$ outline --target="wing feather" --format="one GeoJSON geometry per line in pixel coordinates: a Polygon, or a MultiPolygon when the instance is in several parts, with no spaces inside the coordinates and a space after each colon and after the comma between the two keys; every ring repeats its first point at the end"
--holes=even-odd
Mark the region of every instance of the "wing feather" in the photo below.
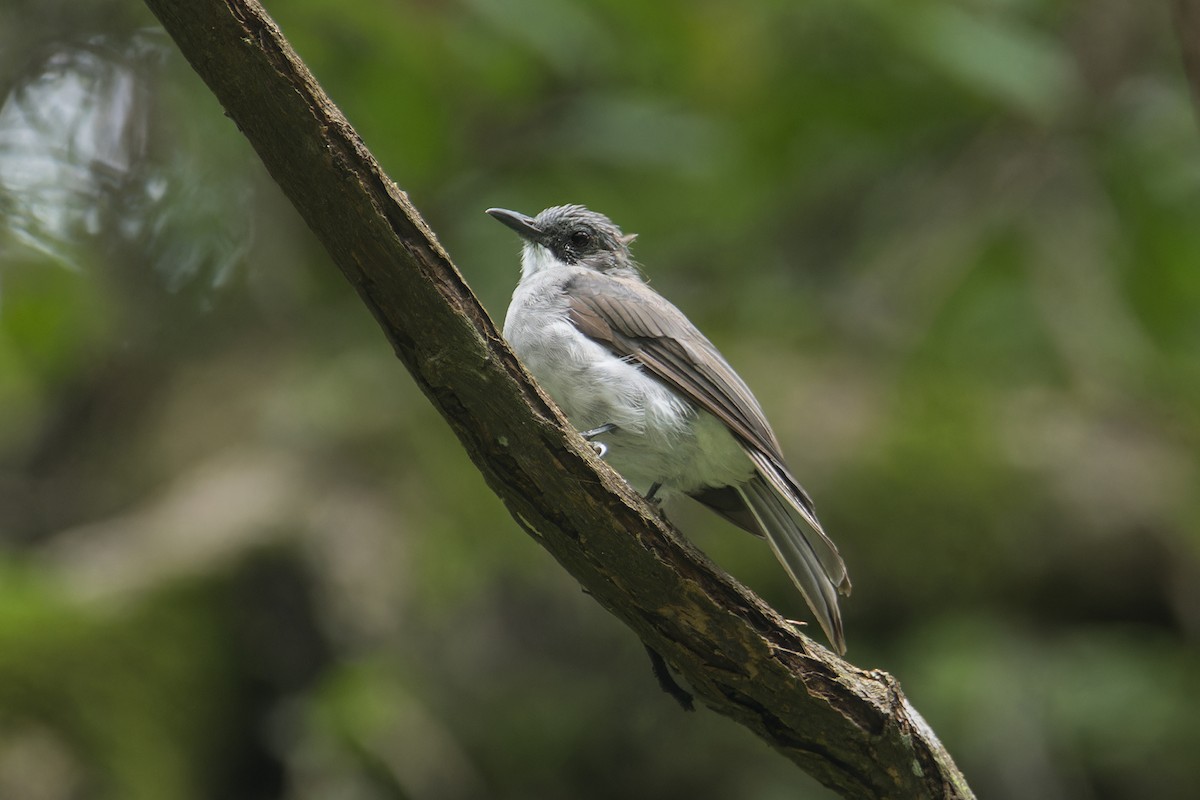
{"type": "Polygon", "coordinates": [[[819,523],[810,497],[786,467],[779,442],[749,388],[707,338],[678,309],[636,278],[618,277],[590,271],[576,275],[565,287],[570,301],[569,318],[580,331],[622,357],[633,358],[670,387],[724,423],[740,441],[761,477],[749,497],[743,486],[734,495],[715,488],[692,495],[744,529],[767,536],[816,611],[831,638],[844,647],[835,603],[829,602],[834,588],[849,595],[851,586],[840,554],[819,523]],[[769,486],[809,530],[801,536],[799,527],[782,522],[784,515],[766,500],[762,490],[769,486]],[[809,569],[818,565],[828,581],[801,580],[809,569]]]}
{"type": "Polygon", "coordinates": [[[607,346],[617,355],[634,357],[655,375],[684,396],[725,423],[744,442],[783,464],[781,448],[758,403],[746,385],[710,342],[679,310],[636,279],[614,277],[594,272],[577,275],[565,286],[570,302],[569,318],[584,335],[607,346]]]}

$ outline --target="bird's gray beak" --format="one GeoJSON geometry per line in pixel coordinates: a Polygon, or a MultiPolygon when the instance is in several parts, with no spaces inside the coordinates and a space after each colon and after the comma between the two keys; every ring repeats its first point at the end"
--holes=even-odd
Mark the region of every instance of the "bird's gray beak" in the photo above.
{"type": "Polygon", "coordinates": [[[536,225],[533,218],[515,211],[498,208],[490,208],[485,212],[516,232],[523,238],[536,243],[541,241],[543,233],[536,225]]]}

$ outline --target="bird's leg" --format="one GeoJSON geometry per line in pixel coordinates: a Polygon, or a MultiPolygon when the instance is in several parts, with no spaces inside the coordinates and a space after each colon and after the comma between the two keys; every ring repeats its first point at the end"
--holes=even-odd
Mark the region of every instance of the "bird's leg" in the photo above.
{"type": "Polygon", "coordinates": [[[604,443],[591,441],[598,436],[616,430],[617,426],[613,423],[606,423],[595,428],[580,432],[580,435],[591,444],[596,453],[599,458],[603,459],[607,452],[608,448],[604,443]]]}
{"type": "Polygon", "coordinates": [[[663,483],[659,482],[654,482],[651,486],[648,492],[645,496],[646,500],[657,505],[661,505],[661,501],[657,499],[656,495],[663,483]]]}
{"type": "Polygon", "coordinates": [[[584,438],[589,441],[595,437],[605,433],[611,432],[617,428],[616,424],[612,423],[606,423],[595,428],[580,432],[580,435],[584,438]]]}

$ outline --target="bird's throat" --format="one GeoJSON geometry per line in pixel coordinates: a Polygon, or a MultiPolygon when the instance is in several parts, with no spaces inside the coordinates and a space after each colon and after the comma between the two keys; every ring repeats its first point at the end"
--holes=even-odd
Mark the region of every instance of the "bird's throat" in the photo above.
{"type": "Polygon", "coordinates": [[[546,271],[567,266],[560,260],[545,246],[528,241],[524,246],[522,253],[521,265],[522,279],[526,279],[546,271]]]}

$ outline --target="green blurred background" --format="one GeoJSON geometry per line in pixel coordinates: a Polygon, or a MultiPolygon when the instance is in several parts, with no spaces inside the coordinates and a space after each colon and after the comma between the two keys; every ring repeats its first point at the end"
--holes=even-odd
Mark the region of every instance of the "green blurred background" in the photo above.
{"type": "MultiPolygon", "coordinates": [[[[488,310],[500,320],[517,275],[518,241],[481,211],[584,202],[640,236],[634,250],[654,282],[714,339],[757,392],[848,564],[856,590],[844,606],[850,661],[895,674],[984,798],[1186,798],[1200,785],[1200,476],[1200,138],[1165,6],[1131,0],[645,2],[641,0],[270,0],[268,10],[370,147],[429,220],[488,310]]],[[[744,730],[706,710],[687,716],[657,689],[641,647],[512,522],[393,355],[373,321],[147,11],[136,0],[0,0],[0,799],[175,798],[826,798],[830,795],[744,730]]],[[[719,563],[791,617],[808,614],[767,548],[705,513],[680,505],[671,516],[719,563]]]]}

